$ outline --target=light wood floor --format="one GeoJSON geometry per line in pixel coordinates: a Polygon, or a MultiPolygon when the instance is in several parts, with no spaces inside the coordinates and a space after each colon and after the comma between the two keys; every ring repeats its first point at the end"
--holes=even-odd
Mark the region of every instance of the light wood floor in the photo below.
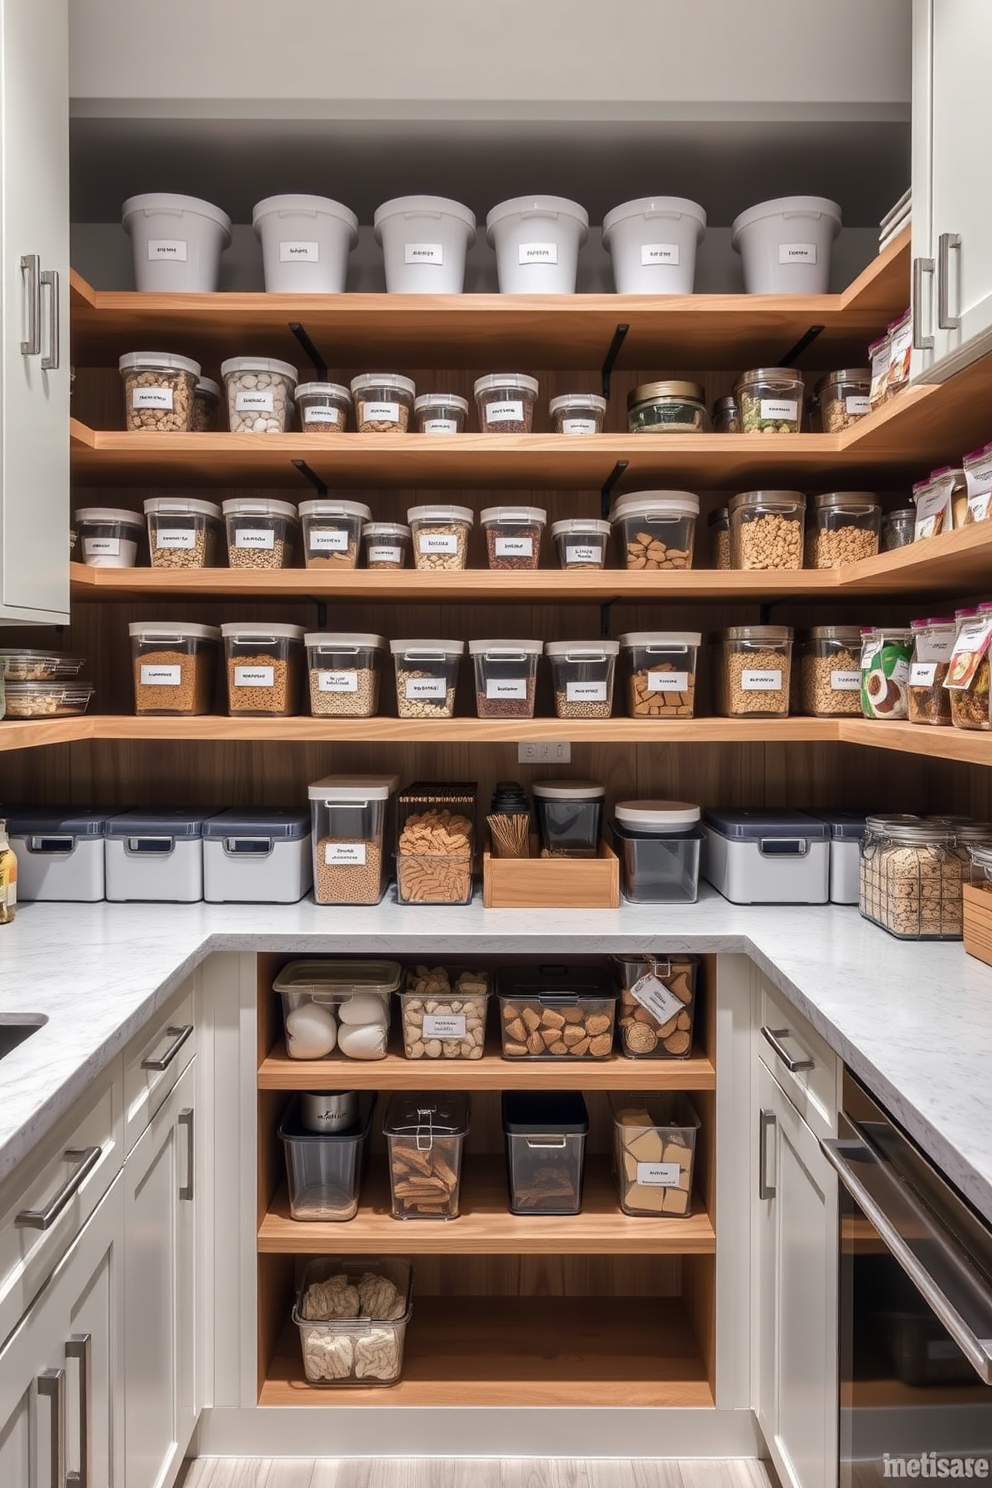
{"type": "Polygon", "coordinates": [[[747,1460],[662,1462],[607,1460],[518,1460],[414,1459],[342,1460],[201,1458],[190,1464],[176,1488],[770,1488],[771,1481],[762,1464],[747,1460]]]}

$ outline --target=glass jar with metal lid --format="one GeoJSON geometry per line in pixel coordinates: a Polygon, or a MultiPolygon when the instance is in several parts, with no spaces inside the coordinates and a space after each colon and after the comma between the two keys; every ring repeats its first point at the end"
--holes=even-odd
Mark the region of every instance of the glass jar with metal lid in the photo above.
{"type": "Polygon", "coordinates": [[[740,432],[740,426],[736,400],[732,394],[718,399],[714,403],[712,415],[713,431],[717,433],[724,433],[735,434],[740,432]]]}
{"type": "Polygon", "coordinates": [[[728,505],[731,545],[731,563],[734,568],[746,570],[799,569],[803,568],[803,528],[806,500],[801,492],[786,490],[768,490],[740,493],[730,498],[728,505]]]}
{"type": "Polygon", "coordinates": [[[632,390],[627,399],[629,432],[674,433],[709,433],[710,426],[702,386],[693,382],[673,380],[664,380],[640,385],[632,390]]]}
{"type": "Polygon", "coordinates": [[[800,708],[804,715],[818,717],[861,716],[861,633],[858,627],[827,625],[812,628],[802,645],[799,665],[800,687],[800,708]]]}
{"type": "Polygon", "coordinates": [[[885,514],[882,519],[880,551],[887,552],[910,544],[914,541],[915,509],[911,507],[898,509],[885,514]]]}
{"type": "Polygon", "coordinates": [[[871,383],[871,368],[843,369],[828,374],[816,384],[815,395],[819,403],[822,433],[836,433],[842,431],[870,412],[869,394],[871,383]]]}
{"type": "Polygon", "coordinates": [[[810,497],[807,507],[808,523],[805,540],[805,567],[815,569],[832,569],[877,554],[881,524],[881,507],[877,496],[873,492],[857,491],[839,491],[810,497]]]}
{"type": "Polygon", "coordinates": [[[791,368],[772,367],[753,369],[742,374],[734,388],[740,424],[740,433],[747,434],[800,433],[802,423],[805,389],[802,375],[791,368]]]}
{"type": "MultiPolygon", "coordinates": [[[[966,840],[975,841],[972,829],[930,819],[906,820],[869,818],[862,858],[860,911],[862,915],[902,939],[960,939],[962,934],[962,885],[970,870],[970,855],[966,840]]],[[[973,824],[974,829],[983,834],[992,829],[973,824]]]]}
{"type": "Polygon", "coordinates": [[[792,627],[769,625],[731,627],[713,638],[712,656],[714,673],[713,703],[716,713],[728,717],[788,717],[793,633],[792,627]]]}

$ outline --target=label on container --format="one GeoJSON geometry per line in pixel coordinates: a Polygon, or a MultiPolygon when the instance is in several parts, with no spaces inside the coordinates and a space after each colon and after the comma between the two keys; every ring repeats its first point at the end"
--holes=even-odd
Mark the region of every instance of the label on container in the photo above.
{"type": "Polygon", "coordinates": [[[813,243],[789,242],[791,243],[779,243],[778,261],[780,265],[794,263],[817,264],[817,245],[813,243]]]}
{"type": "Polygon", "coordinates": [[[425,419],[422,424],[422,433],[427,434],[458,434],[458,424],[456,420],[438,417],[425,419]]]}
{"type": "Polygon", "coordinates": [[[565,556],[567,564],[599,564],[602,556],[602,550],[599,545],[582,544],[578,545],[566,545],[565,556]]]}
{"type": "Polygon", "coordinates": [[[13,878],[8,881],[5,893],[6,905],[8,910],[15,909],[17,904],[17,886],[16,879],[13,878]]]}
{"type": "Polygon", "coordinates": [[[684,1004],[652,971],[642,976],[630,989],[631,994],[641,1006],[651,1013],[660,1025],[664,1025],[684,1009],[684,1004]]]}
{"type": "Polygon", "coordinates": [[[968,497],[968,507],[973,521],[975,522],[987,519],[992,505],[992,491],[968,497]]]}
{"type": "Polygon", "coordinates": [[[238,549],[274,550],[275,540],[275,529],[250,528],[248,529],[236,529],[234,547],[238,549]]]}
{"type": "Polygon", "coordinates": [[[368,547],[367,556],[369,564],[403,564],[403,548],[396,546],[388,546],[376,544],[368,547]]]}
{"type": "Polygon", "coordinates": [[[465,1037],[466,1031],[466,1017],[462,1015],[452,1015],[444,1016],[425,1013],[423,1019],[423,1036],[426,1040],[430,1038],[447,1039],[461,1039],[465,1037]]]}
{"type": "Polygon", "coordinates": [[[173,389],[166,387],[151,387],[143,386],[134,388],[132,392],[132,407],[136,409],[141,408],[148,408],[172,411],[174,406],[173,389]]]}
{"type": "Polygon", "coordinates": [[[518,265],[527,265],[537,263],[558,265],[558,246],[556,242],[532,242],[518,244],[518,265]]]}
{"type": "Polygon", "coordinates": [[[121,550],[121,539],[117,537],[83,538],[83,551],[86,556],[106,556],[119,557],[121,550]]]}
{"type": "Polygon", "coordinates": [[[405,682],[405,696],[407,700],[428,699],[438,699],[445,700],[447,695],[447,685],[444,678],[420,677],[416,678],[408,677],[405,682]]]}
{"type": "Polygon", "coordinates": [[[496,558],[509,557],[533,557],[534,551],[534,539],[529,536],[502,536],[496,535],[494,542],[494,549],[496,558]]]}
{"type": "Polygon", "coordinates": [[[741,674],[741,687],[743,691],[782,691],[782,671],[778,669],[744,669],[741,674]]]}
{"type": "Polygon", "coordinates": [[[678,1163],[659,1163],[637,1162],[637,1173],[636,1180],[639,1185],[656,1186],[667,1188],[675,1188],[679,1187],[681,1176],[681,1170],[678,1163]]]}
{"type": "Polygon", "coordinates": [[[850,416],[863,416],[868,414],[871,410],[869,397],[865,395],[847,395],[844,400],[846,413],[850,416]]]}
{"type": "Polygon", "coordinates": [[[524,405],[522,401],[516,400],[507,401],[493,402],[486,404],[486,420],[487,424],[506,422],[524,422],[524,405]]]}
{"type": "Polygon", "coordinates": [[[418,551],[424,553],[458,554],[458,539],[456,534],[430,533],[418,533],[418,551]]]}
{"type": "Polygon", "coordinates": [[[348,530],[342,529],[316,529],[311,528],[309,534],[309,547],[312,552],[335,551],[348,551],[350,543],[348,530]]]}
{"type": "Polygon", "coordinates": [[[400,423],[400,405],[396,402],[365,402],[360,405],[360,422],[365,423],[369,422],[400,423]]]}
{"type": "Polygon", "coordinates": [[[672,243],[641,244],[641,266],[662,265],[678,266],[680,262],[680,245],[672,243]]]}
{"type": "Polygon", "coordinates": [[[443,265],[444,261],[444,253],[443,244],[439,242],[431,243],[413,243],[404,243],[404,264],[425,263],[443,265]]]}
{"type": "Polygon", "coordinates": [[[240,389],[235,392],[235,410],[239,412],[255,411],[264,412],[274,412],[274,394],[272,389],[252,390],[240,389]]]}
{"type": "Polygon", "coordinates": [[[181,262],[187,262],[187,240],[149,240],[147,246],[147,256],[149,261],[158,261],[169,260],[181,262]]]}
{"type": "Polygon", "coordinates": [[[976,457],[966,456],[964,465],[967,493],[971,496],[992,491],[992,448],[986,448],[979,452],[976,457]]]}
{"type": "Polygon", "coordinates": [[[761,420],[786,421],[798,422],[799,414],[799,403],[794,400],[760,399],[760,411],[759,415],[761,420]]]}
{"type": "Polygon", "coordinates": [[[927,538],[938,535],[949,527],[951,512],[951,498],[953,486],[953,478],[937,478],[933,483],[924,487],[915,498],[916,512],[914,535],[916,539],[927,538]]]}
{"type": "Polygon", "coordinates": [[[647,691],[652,692],[688,692],[688,673],[684,672],[662,671],[648,671],[647,676],[647,691]]]}
{"type": "Polygon", "coordinates": [[[934,683],[937,667],[936,663],[927,663],[915,662],[911,664],[909,682],[911,686],[930,686],[934,683]]]}
{"type": "Polygon", "coordinates": [[[861,671],[856,670],[832,669],[830,673],[830,685],[832,691],[848,691],[859,692],[861,687],[861,671]]]}
{"type": "Polygon", "coordinates": [[[367,844],[363,842],[328,842],[325,846],[324,853],[325,865],[365,866],[367,861],[367,844]]]}
{"type": "Polygon", "coordinates": [[[240,688],[272,688],[275,684],[274,674],[276,669],[272,666],[237,666],[233,668],[234,676],[234,686],[240,688]]]}
{"type": "Polygon", "coordinates": [[[294,262],[319,262],[319,241],[288,240],[279,242],[279,261],[283,263],[294,262]]]}
{"type": "Polygon", "coordinates": [[[168,528],[158,527],[156,531],[155,548],[160,549],[194,549],[196,545],[196,531],[192,528],[168,528]]]}
{"type": "Polygon", "coordinates": [[[954,646],[955,630],[953,624],[945,627],[925,629],[917,633],[915,644],[915,659],[920,662],[940,662],[950,659],[954,646]]]}
{"type": "Polygon", "coordinates": [[[527,679],[495,679],[489,678],[486,683],[486,696],[487,700],[502,699],[527,700],[527,679]]]}
{"type": "Polygon", "coordinates": [[[597,433],[597,421],[593,418],[564,418],[561,425],[561,433],[568,435],[588,435],[597,433]]]}
{"type": "Polygon", "coordinates": [[[603,681],[579,682],[567,682],[566,687],[566,702],[606,702],[608,697],[607,682],[603,681]]]}
{"type": "Polygon", "coordinates": [[[992,616],[984,615],[966,621],[961,625],[955,639],[948,673],[943,686],[950,690],[969,690],[982,660],[992,641],[992,616]]]}
{"type": "Polygon", "coordinates": [[[318,691],[322,693],[358,693],[358,675],[356,670],[319,670],[317,674],[318,684],[318,691]]]}
{"type": "Polygon", "coordinates": [[[181,685],[181,678],[182,668],[177,665],[164,665],[142,664],[140,668],[140,682],[142,686],[160,686],[177,687],[181,685]]]}
{"type": "Polygon", "coordinates": [[[342,411],[335,407],[326,407],[314,406],[305,408],[303,412],[303,422],[305,426],[312,424],[338,426],[342,421],[342,411]]]}

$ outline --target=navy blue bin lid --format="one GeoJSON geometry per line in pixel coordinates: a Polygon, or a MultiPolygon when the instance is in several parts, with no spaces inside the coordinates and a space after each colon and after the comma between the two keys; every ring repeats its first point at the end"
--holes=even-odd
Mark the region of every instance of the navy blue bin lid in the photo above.
{"type": "Polygon", "coordinates": [[[502,1112],[504,1131],[509,1134],[586,1134],[589,1128],[588,1112],[582,1093],[563,1091],[520,1091],[504,1093],[502,1097],[502,1112]]]}
{"type": "Polygon", "coordinates": [[[204,822],[202,834],[205,840],[225,839],[232,837],[266,837],[278,840],[298,840],[308,835],[311,828],[310,813],[275,809],[251,811],[229,809],[211,817],[204,822]]]}
{"type": "Polygon", "coordinates": [[[865,814],[861,813],[841,811],[834,812],[826,811],[815,811],[816,818],[829,826],[832,840],[859,840],[864,836],[866,820],[865,814]]]}
{"type": "Polygon", "coordinates": [[[722,835],[731,839],[753,841],[772,838],[799,838],[826,840],[830,835],[830,830],[826,822],[802,812],[785,809],[760,808],[731,810],[715,807],[704,812],[704,822],[722,835]]]}
{"type": "Polygon", "coordinates": [[[204,822],[215,813],[208,811],[191,811],[185,807],[171,810],[136,809],[108,818],[105,828],[107,838],[125,838],[145,836],[167,836],[186,839],[197,839],[201,837],[204,822]]]}
{"type": "Polygon", "coordinates": [[[115,813],[111,810],[105,809],[101,810],[67,806],[50,807],[0,807],[0,816],[6,815],[8,834],[12,836],[67,836],[95,838],[103,838],[106,821],[115,813]]]}

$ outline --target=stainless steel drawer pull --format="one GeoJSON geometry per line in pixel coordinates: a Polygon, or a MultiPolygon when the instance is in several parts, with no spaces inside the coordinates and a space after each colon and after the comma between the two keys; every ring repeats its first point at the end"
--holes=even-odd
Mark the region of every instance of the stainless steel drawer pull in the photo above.
{"type": "Polygon", "coordinates": [[[173,1042],[162,1056],[157,1058],[149,1057],[141,1061],[141,1068],[150,1071],[165,1071],[175,1059],[183,1045],[193,1032],[193,1024],[176,1027],[168,1027],[165,1031],[167,1036],[173,1038],[173,1042]]]}
{"type": "Polygon", "coordinates": [[[58,370],[60,363],[61,330],[60,325],[60,278],[57,270],[44,270],[40,276],[41,287],[50,289],[51,297],[49,327],[49,351],[41,360],[41,370],[46,371],[58,370]]]}
{"type": "Polygon", "coordinates": [[[20,263],[22,282],[27,275],[26,293],[27,297],[27,339],[20,342],[21,356],[32,356],[39,355],[41,350],[41,304],[40,257],[36,254],[21,255],[20,263]]]}
{"type": "Polygon", "coordinates": [[[15,1216],[15,1226],[46,1230],[52,1226],[67,1206],[102,1155],[102,1146],[92,1146],[82,1149],[68,1149],[63,1153],[64,1160],[72,1162],[74,1166],[62,1186],[44,1209],[24,1209],[15,1216]]]}
{"type": "Polygon", "coordinates": [[[799,1073],[814,1068],[816,1062],[811,1058],[805,1058],[797,1059],[790,1055],[781,1043],[782,1039],[790,1037],[791,1033],[788,1028],[776,1029],[771,1029],[766,1026],[761,1026],[761,1034],[790,1073],[799,1073]]]}
{"type": "Polygon", "coordinates": [[[934,275],[934,260],[930,258],[917,257],[913,259],[911,293],[912,339],[913,348],[917,350],[934,350],[934,336],[930,334],[925,336],[921,333],[922,329],[922,306],[923,300],[922,283],[923,273],[934,275]]]}
{"type": "Polygon", "coordinates": [[[185,1125],[187,1132],[187,1183],[180,1186],[178,1196],[180,1200],[192,1201],[194,1197],[194,1166],[195,1160],[194,1137],[194,1112],[192,1108],[186,1108],[179,1112],[178,1123],[181,1127],[185,1125]]]}
{"type": "Polygon", "coordinates": [[[773,1199],[776,1195],[776,1187],[767,1181],[767,1135],[770,1129],[774,1127],[777,1119],[774,1112],[768,1109],[761,1109],[759,1113],[759,1166],[758,1189],[759,1199],[763,1201],[773,1199]]]}
{"type": "Polygon", "coordinates": [[[66,1488],[93,1488],[92,1457],[92,1334],[72,1334],[65,1344],[65,1359],[76,1359],[79,1365],[78,1386],[79,1442],[79,1468],[68,1471],[65,1477],[66,1488]]]}
{"type": "MultiPolygon", "coordinates": [[[[49,1476],[50,1488],[64,1488],[65,1476],[65,1372],[61,1369],[44,1369],[37,1376],[37,1390],[39,1395],[50,1400],[50,1444],[49,1476]]],[[[35,1488],[40,1488],[36,1481],[35,1488]]]]}

